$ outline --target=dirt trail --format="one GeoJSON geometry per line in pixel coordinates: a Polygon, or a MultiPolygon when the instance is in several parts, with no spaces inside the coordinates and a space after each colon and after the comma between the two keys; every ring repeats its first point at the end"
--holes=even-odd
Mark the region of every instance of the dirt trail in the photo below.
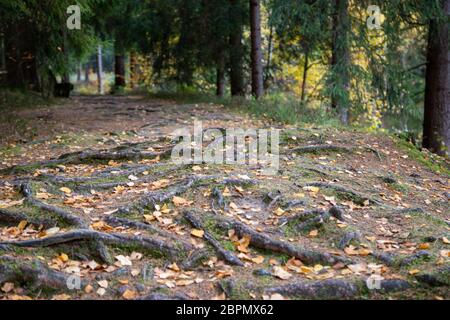
{"type": "Polygon", "coordinates": [[[139,96],[117,97],[84,96],[74,98],[64,105],[21,112],[17,115],[35,124],[35,140],[0,149],[0,297],[6,299],[233,299],[414,298],[449,299],[450,247],[449,176],[430,171],[397,146],[393,139],[385,135],[320,128],[280,127],[280,170],[277,176],[266,176],[260,167],[211,164],[175,165],[169,156],[175,143],[168,137],[171,132],[182,127],[192,128],[194,120],[202,120],[204,128],[270,128],[268,123],[232,113],[217,105],[181,105],[168,101],[149,100],[139,96]]]}

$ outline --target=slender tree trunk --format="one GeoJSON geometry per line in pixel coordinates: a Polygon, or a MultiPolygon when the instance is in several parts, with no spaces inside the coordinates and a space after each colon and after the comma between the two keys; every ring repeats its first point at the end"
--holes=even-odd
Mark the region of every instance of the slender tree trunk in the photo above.
{"type": "Polygon", "coordinates": [[[332,18],[333,22],[332,43],[332,60],[333,84],[334,88],[331,100],[332,108],[337,110],[341,121],[344,124],[348,124],[349,120],[349,100],[350,78],[349,69],[350,61],[349,44],[348,37],[350,29],[350,25],[348,9],[348,0],[334,0],[333,7],[334,12],[332,18]]]}
{"type": "Polygon", "coordinates": [[[63,28],[63,49],[64,61],[65,67],[64,72],[62,76],[62,83],[69,83],[70,81],[70,74],[68,70],[69,62],[69,56],[67,42],[67,28],[63,28]]]}
{"type": "Polygon", "coordinates": [[[85,64],[84,75],[84,81],[85,83],[89,83],[90,81],[89,74],[90,76],[90,64],[88,63],[85,64]]]}
{"type": "Polygon", "coordinates": [[[100,94],[104,94],[103,80],[102,75],[103,77],[103,68],[102,53],[102,49],[101,45],[98,45],[97,64],[97,69],[98,87],[98,93],[100,94]]]}
{"type": "Polygon", "coordinates": [[[82,76],[81,77],[82,71],[82,65],[83,64],[79,63],[77,69],[77,82],[81,82],[82,76]]]}
{"type": "Polygon", "coordinates": [[[223,97],[225,92],[225,58],[222,50],[219,54],[219,55],[217,63],[216,84],[216,95],[219,97],[223,97]]]}
{"type": "MultiPolygon", "coordinates": [[[[427,53],[426,86],[425,93],[423,135],[423,147],[428,149],[433,152],[442,155],[450,155],[450,74],[449,27],[447,22],[443,19],[437,19],[430,20],[429,31],[427,53]]],[[[449,17],[450,13],[450,0],[441,0],[443,10],[449,17]]]]}
{"type": "Polygon", "coordinates": [[[132,89],[136,88],[137,84],[137,63],[136,52],[133,50],[131,50],[130,55],[130,86],[132,89]]]}
{"type": "Polygon", "coordinates": [[[245,92],[244,88],[243,69],[243,48],[242,44],[243,32],[243,24],[241,11],[237,0],[230,0],[230,19],[232,24],[230,38],[230,73],[231,95],[234,96],[244,96],[245,92]]]}
{"type": "Polygon", "coordinates": [[[252,93],[257,99],[263,96],[264,92],[263,83],[263,68],[262,61],[261,26],[261,15],[260,0],[250,0],[250,15],[251,37],[251,46],[252,80],[252,93]]]}
{"type": "Polygon", "coordinates": [[[126,83],[125,76],[125,56],[122,54],[116,54],[115,57],[115,87],[125,87],[126,83]]]}
{"type": "Polygon", "coordinates": [[[307,74],[309,66],[309,49],[306,49],[304,57],[304,63],[303,74],[301,92],[301,102],[304,103],[306,95],[306,90],[307,74]]]}
{"type": "Polygon", "coordinates": [[[266,91],[269,87],[270,76],[271,70],[270,71],[271,65],[272,56],[273,44],[273,27],[271,24],[270,29],[268,43],[267,59],[267,63],[265,68],[264,83],[264,88],[266,91]]]}

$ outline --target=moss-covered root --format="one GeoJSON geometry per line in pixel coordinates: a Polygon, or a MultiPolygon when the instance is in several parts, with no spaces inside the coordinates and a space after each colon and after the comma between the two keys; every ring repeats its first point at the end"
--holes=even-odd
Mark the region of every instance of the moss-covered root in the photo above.
{"type": "MultiPolygon", "coordinates": [[[[0,256],[0,284],[7,282],[17,282],[30,284],[35,287],[57,290],[67,290],[68,288],[67,284],[69,283],[70,275],[50,269],[42,263],[36,260],[32,261],[23,261],[18,258],[4,255],[5,256],[0,256]]],[[[82,280],[80,284],[84,287],[87,283],[82,280]]]]}
{"type": "Polygon", "coordinates": [[[236,256],[231,252],[227,250],[205,229],[199,218],[195,216],[195,214],[189,211],[184,211],[183,214],[184,218],[190,222],[192,226],[198,229],[204,230],[204,237],[216,251],[220,257],[220,258],[224,260],[232,265],[240,266],[244,266],[244,263],[236,256]]]}
{"type": "Polygon", "coordinates": [[[322,252],[304,249],[282,241],[274,239],[265,234],[258,232],[243,224],[237,221],[227,221],[230,226],[235,230],[238,235],[242,237],[246,235],[250,237],[250,245],[259,248],[287,254],[300,259],[303,263],[312,265],[317,264],[323,264],[332,265],[338,262],[350,263],[347,259],[322,252]]]}
{"type": "MultiPolygon", "coordinates": [[[[331,279],[320,281],[303,281],[266,289],[264,294],[272,294],[277,293],[288,296],[310,299],[351,299],[366,293],[368,292],[367,284],[362,280],[352,281],[331,279]]],[[[406,280],[393,279],[381,280],[378,287],[373,289],[384,293],[407,290],[411,286],[406,280]]]]}
{"type": "Polygon", "coordinates": [[[34,239],[30,240],[6,242],[0,243],[0,245],[5,245],[23,247],[45,247],[58,245],[78,241],[86,241],[101,242],[118,246],[133,246],[138,247],[144,250],[153,251],[169,257],[176,258],[184,256],[184,251],[168,243],[164,240],[154,238],[114,233],[105,233],[84,229],[78,229],[40,239],[34,239]]]}

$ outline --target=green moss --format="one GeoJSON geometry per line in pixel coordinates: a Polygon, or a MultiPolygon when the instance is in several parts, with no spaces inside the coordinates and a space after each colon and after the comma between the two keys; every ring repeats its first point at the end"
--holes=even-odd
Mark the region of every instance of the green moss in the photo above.
{"type": "Polygon", "coordinates": [[[395,183],[391,184],[391,187],[395,190],[405,194],[405,193],[409,192],[409,187],[403,184],[399,183],[395,183]]]}
{"type": "Polygon", "coordinates": [[[415,147],[414,145],[404,140],[398,138],[394,138],[394,141],[399,148],[406,153],[411,158],[415,160],[431,170],[437,173],[442,173],[450,176],[450,165],[448,160],[433,154],[427,152],[423,152],[415,147]]]}

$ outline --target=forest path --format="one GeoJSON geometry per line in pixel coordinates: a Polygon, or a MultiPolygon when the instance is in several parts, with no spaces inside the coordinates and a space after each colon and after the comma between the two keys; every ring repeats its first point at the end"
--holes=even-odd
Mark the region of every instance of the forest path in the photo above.
{"type": "Polygon", "coordinates": [[[449,176],[431,171],[415,160],[390,137],[334,128],[301,128],[276,125],[280,130],[280,166],[278,175],[266,175],[259,165],[197,164],[174,165],[170,157],[174,142],[168,137],[174,130],[183,127],[192,129],[194,120],[201,120],[204,128],[271,128],[268,122],[233,113],[221,106],[206,104],[181,105],[171,101],[153,100],[138,96],[79,96],[63,105],[17,112],[16,116],[25,119],[34,136],[23,144],[5,145],[0,152],[0,297],[7,299],[41,298],[70,299],[173,299],[380,298],[449,298],[449,220],[449,176]]]}

